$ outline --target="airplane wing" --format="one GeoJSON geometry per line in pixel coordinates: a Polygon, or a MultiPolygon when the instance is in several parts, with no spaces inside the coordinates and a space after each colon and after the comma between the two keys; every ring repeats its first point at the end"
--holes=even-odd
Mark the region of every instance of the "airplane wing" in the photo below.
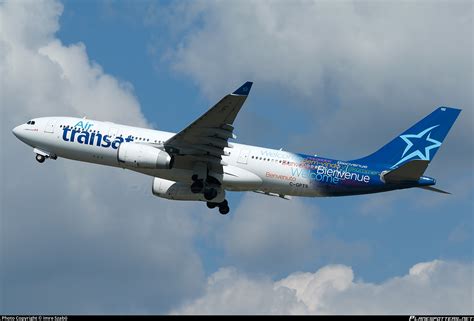
{"type": "Polygon", "coordinates": [[[233,123],[237,115],[245,101],[251,89],[252,82],[247,82],[231,94],[225,96],[220,101],[187,127],[169,139],[164,143],[164,147],[167,152],[175,156],[175,167],[192,169],[196,162],[206,163],[209,169],[221,174],[223,171],[222,155],[226,154],[224,147],[232,147],[228,140],[236,137],[233,133],[233,123]]]}

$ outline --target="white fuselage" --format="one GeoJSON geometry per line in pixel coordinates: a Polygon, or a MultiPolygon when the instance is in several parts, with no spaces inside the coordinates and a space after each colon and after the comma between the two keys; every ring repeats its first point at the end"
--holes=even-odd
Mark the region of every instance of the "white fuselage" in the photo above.
{"type": "Polygon", "coordinates": [[[54,159],[58,157],[128,169],[154,177],[152,185],[152,193],[159,197],[176,200],[206,201],[209,208],[218,207],[221,214],[227,214],[229,210],[228,202],[225,198],[225,191],[253,191],[281,197],[292,196],[342,196],[368,194],[415,187],[446,193],[432,187],[436,182],[433,178],[422,176],[429,162],[459,114],[459,109],[444,107],[439,108],[374,153],[362,158],[346,161],[240,144],[229,143],[227,139],[234,138],[232,124],[252,84],[247,82],[235,92],[225,97],[194,122],[177,134],[173,133],[92,120],[67,117],[46,117],[34,119],[13,129],[14,135],[25,143],[33,147],[37,162],[43,163],[47,157],[54,159]]]}
{"type": "MultiPolygon", "coordinates": [[[[174,133],[123,125],[107,122],[68,117],[45,117],[33,119],[34,125],[24,124],[17,127],[12,131],[18,138],[27,144],[35,148],[35,152],[42,153],[53,158],[57,156],[74,160],[130,169],[148,175],[178,182],[191,182],[192,170],[182,168],[178,162],[170,169],[146,169],[127,166],[118,161],[117,150],[121,142],[132,141],[136,143],[153,144],[158,147],[175,134],[174,133]]],[[[317,189],[309,188],[310,182],[309,177],[291,175],[288,167],[289,163],[298,161],[300,155],[278,150],[270,149],[247,145],[232,143],[232,148],[225,148],[226,155],[222,156],[223,169],[222,182],[223,189],[238,191],[260,191],[277,195],[314,196],[321,196],[317,189]]]]}

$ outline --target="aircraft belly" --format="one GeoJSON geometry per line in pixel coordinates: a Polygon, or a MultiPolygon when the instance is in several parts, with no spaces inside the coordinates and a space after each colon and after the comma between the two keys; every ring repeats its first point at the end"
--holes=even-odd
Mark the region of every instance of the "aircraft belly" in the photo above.
{"type": "Polygon", "coordinates": [[[60,143],[56,143],[49,146],[45,146],[46,150],[50,152],[55,153],[59,157],[88,162],[112,166],[119,166],[117,159],[117,150],[110,148],[105,148],[83,144],[72,143],[68,142],[60,141],[60,143]]]}
{"type": "Polygon", "coordinates": [[[271,192],[280,194],[284,195],[299,196],[315,196],[314,192],[310,187],[310,183],[309,179],[294,176],[283,167],[276,166],[271,169],[264,169],[259,173],[257,173],[263,177],[263,182],[260,189],[265,192],[271,192]]]}
{"type": "MultiPolygon", "coordinates": [[[[240,168],[232,166],[225,166],[223,175],[209,173],[213,176],[221,180],[224,188],[229,190],[242,191],[250,191],[259,189],[262,184],[262,179],[258,176],[250,172],[240,168]]],[[[167,170],[143,169],[135,168],[128,168],[128,169],[148,175],[178,182],[187,182],[192,183],[191,178],[194,173],[192,170],[178,168],[174,168],[167,170]]]]}
{"type": "Polygon", "coordinates": [[[247,170],[234,166],[224,166],[223,183],[224,187],[233,190],[240,190],[242,191],[255,190],[260,188],[263,182],[261,178],[257,175],[247,170]]]}

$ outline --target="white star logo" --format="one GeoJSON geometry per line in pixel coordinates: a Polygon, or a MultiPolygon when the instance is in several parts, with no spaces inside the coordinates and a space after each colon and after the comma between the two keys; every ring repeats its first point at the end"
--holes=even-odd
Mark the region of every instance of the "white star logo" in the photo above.
{"type": "Polygon", "coordinates": [[[407,144],[407,145],[402,155],[402,159],[399,160],[396,164],[392,166],[392,168],[410,159],[417,157],[422,160],[430,160],[430,151],[441,146],[441,142],[434,139],[430,138],[431,132],[434,128],[438,127],[439,125],[434,126],[424,130],[418,134],[411,134],[401,135],[400,138],[404,140],[407,144]],[[414,143],[411,139],[418,139],[417,144],[425,144],[428,142],[433,144],[424,146],[424,153],[421,151],[423,148],[417,148],[414,143]],[[414,145],[415,149],[410,153],[406,155],[410,150],[414,145]],[[423,136],[428,133],[425,140],[423,136]]]}

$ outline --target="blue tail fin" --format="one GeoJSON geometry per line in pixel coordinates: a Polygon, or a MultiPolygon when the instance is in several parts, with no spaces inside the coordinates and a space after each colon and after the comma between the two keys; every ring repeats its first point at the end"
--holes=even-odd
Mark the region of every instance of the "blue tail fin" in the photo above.
{"type": "Polygon", "coordinates": [[[439,107],[434,111],[423,119],[397,137],[374,153],[363,158],[350,161],[361,164],[377,164],[389,168],[395,168],[411,160],[418,159],[431,161],[444,140],[455,121],[461,111],[460,109],[445,107],[439,107]]]}

